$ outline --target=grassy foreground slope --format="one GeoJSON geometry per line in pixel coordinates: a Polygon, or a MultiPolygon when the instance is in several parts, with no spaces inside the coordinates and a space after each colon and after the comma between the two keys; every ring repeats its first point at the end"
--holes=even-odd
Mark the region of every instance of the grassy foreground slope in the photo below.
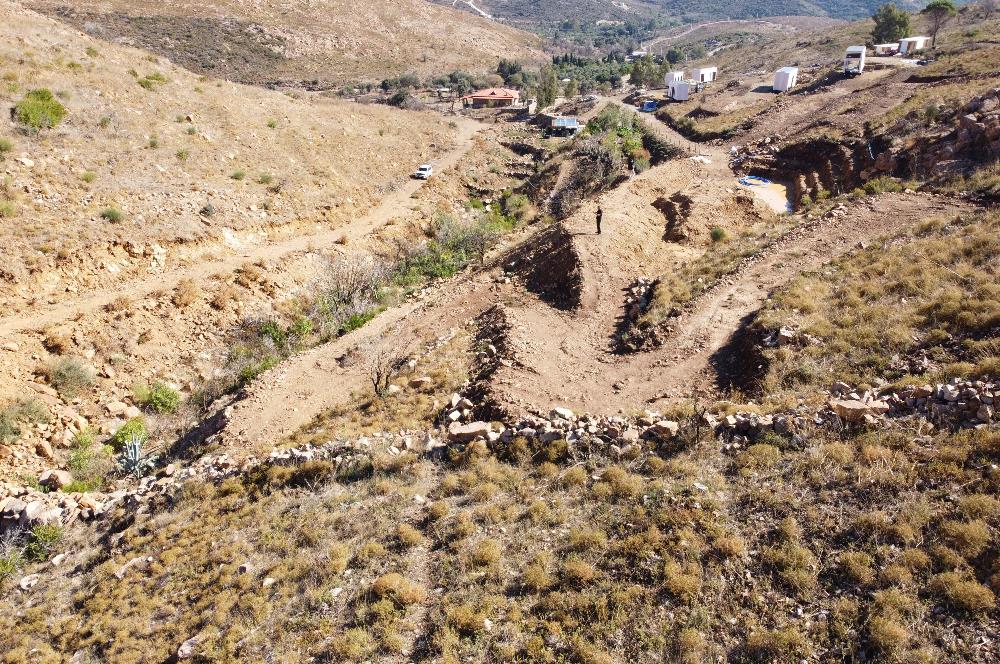
{"type": "MultiPolygon", "coordinates": [[[[596,441],[474,444],[443,462],[390,453],[337,469],[325,460],[238,476],[216,485],[191,482],[173,504],[158,504],[147,514],[122,509],[104,537],[83,529],[63,532],[38,559],[65,549],[71,556],[57,568],[29,564],[23,572],[45,571],[29,595],[10,590],[0,619],[0,645],[13,663],[76,653],[102,661],[131,662],[166,659],[185,647],[204,660],[360,661],[687,662],[783,662],[820,661],[990,662],[998,655],[990,636],[998,627],[1000,491],[1000,434],[995,425],[957,432],[906,419],[840,428],[814,424],[807,415],[792,435],[768,430],[748,442],[687,434],[670,447],[641,442],[618,454],[596,441]]],[[[806,319],[825,350],[826,379],[845,379],[860,387],[874,378],[856,372],[848,345],[860,345],[866,361],[888,366],[896,349],[886,342],[867,344],[866,320],[891,334],[939,344],[948,337],[980,359],[960,373],[995,372],[996,314],[991,305],[996,276],[996,213],[932,223],[851,256],[823,275],[809,276],[777,296],[766,320],[806,319]]],[[[816,362],[813,351],[783,348],[787,361],[771,361],[775,385],[789,367],[816,362]]],[[[904,367],[888,376],[898,382],[924,382],[955,371],[940,372],[904,367]]],[[[798,381],[799,396],[815,395],[817,384],[798,381]]]]}

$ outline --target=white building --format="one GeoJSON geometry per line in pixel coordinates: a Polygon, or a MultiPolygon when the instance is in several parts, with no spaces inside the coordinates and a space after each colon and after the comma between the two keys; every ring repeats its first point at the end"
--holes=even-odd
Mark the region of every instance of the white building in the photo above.
{"type": "Polygon", "coordinates": [[[798,67],[784,67],[776,71],[772,88],[776,92],[786,92],[797,86],[797,79],[799,72],[798,67]]]}
{"type": "Polygon", "coordinates": [[[874,51],[876,56],[892,56],[898,53],[901,45],[898,43],[880,44],[874,46],[874,51]]]}
{"type": "Polygon", "coordinates": [[[685,101],[689,100],[691,91],[695,86],[692,82],[682,79],[667,82],[668,96],[669,98],[676,101],[685,101]]]}
{"type": "Polygon", "coordinates": [[[696,68],[692,74],[692,79],[697,83],[704,83],[713,82],[717,79],[718,73],[718,68],[713,66],[711,67],[696,68]]]}
{"type": "Polygon", "coordinates": [[[664,81],[665,85],[669,87],[670,83],[684,80],[684,71],[672,71],[665,74],[665,79],[664,81]]]}
{"type": "Polygon", "coordinates": [[[931,41],[930,37],[922,36],[915,37],[908,37],[899,41],[899,53],[904,56],[912,54],[928,47],[931,41]]]}
{"type": "Polygon", "coordinates": [[[846,50],[844,62],[844,73],[850,75],[858,75],[864,72],[865,65],[865,61],[867,49],[863,44],[859,46],[849,46],[846,50]]]}

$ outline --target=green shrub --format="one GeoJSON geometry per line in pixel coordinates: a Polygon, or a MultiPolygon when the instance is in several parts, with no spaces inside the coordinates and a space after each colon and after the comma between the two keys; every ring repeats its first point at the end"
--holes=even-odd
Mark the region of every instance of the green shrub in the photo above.
{"type": "Polygon", "coordinates": [[[21,124],[35,130],[54,127],[66,116],[66,109],[54,96],[49,89],[36,89],[27,93],[24,98],[14,106],[14,118],[21,124]]]}
{"type": "Polygon", "coordinates": [[[97,57],[99,53],[97,49],[89,45],[85,50],[86,56],[93,58],[97,57]]]}
{"type": "Polygon", "coordinates": [[[112,223],[117,223],[123,221],[124,215],[122,211],[114,207],[108,207],[101,211],[100,217],[112,223]]]}
{"type": "Polygon", "coordinates": [[[258,178],[258,183],[264,185],[270,184],[273,180],[273,176],[267,173],[261,173],[258,178]]]}
{"type": "Polygon", "coordinates": [[[237,170],[230,175],[231,179],[238,180],[236,181],[241,181],[245,179],[246,175],[245,171],[241,170],[237,170]]]}
{"type": "Polygon", "coordinates": [[[168,414],[176,412],[181,402],[180,394],[167,384],[157,381],[152,387],[145,385],[139,385],[134,388],[134,395],[137,401],[143,405],[147,410],[160,414],[168,414]]]}
{"type": "Polygon", "coordinates": [[[46,371],[49,382],[64,398],[72,399],[78,396],[95,382],[95,375],[93,371],[79,360],[72,358],[65,358],[50,366],[46,371]]]}
{"type": "Polygon", "coordinates": [[[13,218],[17,213],[17,207],[13,202],[9,201],[0,201],[0,218],[13,218]]]}
{"type": "Polygon", "coordinates": [[[87,183],[91,183],[95,181],[97,177],[96,173],[92,171],[86,171],[81,174],[81,179],[87,183]]]}
{"type": "Polygon", "coordinates": [[[277,128],[277,121],[273,119],[269,119],[267,123],[267,127],[273,129],[277,128]]]}
{"type": "Polygon", "coordinates": [[[142,417],[136,417],[127,422],[115,432],[111,439],[111,443],[115,449],[121,449],[129,439],[136,437],[143,438],[148,437],[148,432],[145,421],[142,417]]]}
{"type": "Polygon", "coordinates": [[[721,242],[725,240],[727,235],[725,229],[717,226],[711,229],[711,238],[713,242],[721,242]]]}
{"type": "Polygon", "coordinates": [[[13,149],[13,143],[8,139],[0,139],[0,162],[4,159],[7,153],[11,152],[13,149]]]}
{"type": "Polygon", "coordinates": [[[179,149],[174,155],[181,161],[186,161],[190,155],[189,151],[186,149],[179,149]]]}
{"type": "Polygon", "coordinates": [[[63,531],[61,526],[49,524],[42,524],[34,527],[31,531],[27,543],[24,548],[24,556],[28,561],[37,562],[46,560],[51,552],[62,538],[63,531]]]}

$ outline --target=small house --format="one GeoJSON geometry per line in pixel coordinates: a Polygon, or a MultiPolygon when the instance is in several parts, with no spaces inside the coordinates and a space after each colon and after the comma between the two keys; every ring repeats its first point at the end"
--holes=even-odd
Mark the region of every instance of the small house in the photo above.
{"type": "Polygon", "coordinates": [[[908,37],[900,40],[899,45],[899,51],[900,55],[907,56],[927,48],[931,41],[930,37],[922,36],[918,36],[916,37],[908,37]]]}
{"type": "Polygon", "coordinates": [[[667,84],[668,97],[673,100],[678,101],[685,101],[689,100],[693,84],[689,81],[681,79],[677,80],[671,81],[667,84]]]}
{"type": "Polygon", "coordinates": [[[882,56],[884,57],[896,55],[900,49],[900,43],[891,43],[889,44],[879,44],[874,46],[874,52],[876,56],[882,56]]]}
{"type": "Polygon", "coordinates": [[[516,90],[504,88],[491,88],[477,91],[476,91],[463,98],[464,105],[476,108],[497,108],[508,107],[516,105],[520,98],[520,93],[516,90]]]}
{"type": "Polygon", "coordinates": [[[670,83],[684,80],[684,71],[672,71],[665,74],[664,80],[664,84],[669,87],[670,83]]]}
{"type": "Polygon", "coordinates": [[[714,66],[698,68],[693,71],[692,76],[693,80],[697,83],[708,83],[716,81],[718,74],[718,68],[714,66]]]}
{"type": "Polygon", "coordinates": [[[554,117],[551,121],[548,134],[555,136],[573,136],[583,128],[576,117],[554,117]]]}
{"type": "Polygon", "coordinates": [[[849,76],[857,76],[864,72],[867,47],[861,44],[860,46],[850,46],[846,49],[844,63],[844,73],[849,76]]]}
{"type": "Polygon", "coordinates": [[[775,74],[774,82],[772,88],[776,92],[786,92],[797,86],[797,79],[799,72],[799,68],[790,66],[779,69],[775,74]]]}

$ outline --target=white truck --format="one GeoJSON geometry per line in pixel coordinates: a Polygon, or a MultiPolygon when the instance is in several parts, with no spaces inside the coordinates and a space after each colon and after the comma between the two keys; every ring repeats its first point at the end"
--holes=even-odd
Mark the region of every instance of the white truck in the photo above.
{"type": "Polygon", "coordinates": [[[421,164],[414,173],[412,177],[416,179],[427,180],[433,175],[433,166],[430,164],[421,164]]]}

